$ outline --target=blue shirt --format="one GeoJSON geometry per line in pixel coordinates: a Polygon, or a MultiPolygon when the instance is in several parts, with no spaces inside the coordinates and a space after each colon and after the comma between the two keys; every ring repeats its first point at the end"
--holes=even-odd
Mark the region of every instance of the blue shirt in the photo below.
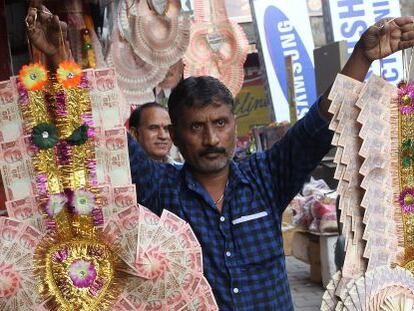
{"type": "Polygon", "coordinates": [[[316,103],[311,108],[307,115],[295,124],[288,132],[285,137],[268,150],[254,155],[240,163],[231,162],[229,179],[224,194],[222,213],[217,210],[212,199],[204,188],[197,182],[187,164],[180,168],[151,161],[135,140],[129,140],[130,158],[133,183],[137,184],[137,193],[139,202],[159,215],[166,209],[176,214],[190,224],[202,247],[203,253],[204,273],[212,288],[220,310],[293,310],[293,306],[285,266],[281,227],[282,213],[291,200],[301,188],[307,177],[329,150],[332,134],[327,127],[327,122],[322,119],[316,103]]]}

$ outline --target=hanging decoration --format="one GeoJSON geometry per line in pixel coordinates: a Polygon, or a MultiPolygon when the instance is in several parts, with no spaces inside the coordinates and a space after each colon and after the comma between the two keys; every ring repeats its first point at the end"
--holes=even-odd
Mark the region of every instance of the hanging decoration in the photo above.
{"type": "Polygon", "coordinates": [[[409,79],[411,60],[407,56],[407,52],[403,50],[403,80],[396,86],[389,83],[379,76],[373,75],[364,83],[352,79],[338,74],[328,98],[332,101],[329,110],[333,115],[329,128],[335,132],[331,143],[337,147],[335,158],[337,164],[335,175],[338,180],[339,207],[341,211],[343,227],[342,231],[346,244],[344,263],[340,274],[333,277],[324,295],[321,310],[411,310],[414,306],[414,154],[413,132],[414,124],[412,104],[414,85],[409,79]]]}
{"type": "Polygon", "coordinates": [[[122,27],[124,30],[126,25],[130,29],[129,33],[126,37],[133,49],[136,55],[146,62],[154,66],[169,67],[181,59],[186,51],[189,44],[190,34],[190,18],[189,14],[181,12],[181,4],[179,0],[157,1],[150,3],[146,1],[125,0],[125,4],[119,7],[123,11],[120,15],[122,27]]]}
{"type": "Polygon", "coordinates": [[[227,86],[235,97],[242,86],[244,78],[244,71],[243,67],[248,53],[248,42],[245,33],[238,24],[231,21],[227,18],[225,2],[216,0],[208,0],[209,6],[205,6],[205,1],[196,0],[194,4],[195,17],[191,27],[191,35],[190,44],[184,58],[185,67],[184,72],[185,77],[194,76],[209,75],[219,79],[227,86]]]}
{"type": "Polygon", "coordinates": [[[115,26],[112,36],[110,48],[107,59],[108,64],[116,68],[116,74],[119,86],[128,105],[137,105],[152,101],[154,101],[154,95],[152,89],[154,87],[163,80],[167,72],[167,68],[155,66],[145,62],[134,53],[128,42],[120,37],[119,31],[115,26]]]}
{"type": "MultiPolygon", "coordinates": [[[[54,310],[68,311],[169,309],[178,310],[218,310],[211,288],[203,275],[201,247],[189,225],[171,212],[163,211],[161,218],[137,204],[136,187],[132,184],[129,165],[127,136],[118,104],[119,93],[113,68],[81,70],[81,66],[72,61],[66,60],[60,63],[55,73],[49,73],[39,64],[24,66],[19,77],[11,80],[16,99],[15,105],[23,119],[15,119],[23,130],[23,137],[0,144],[0,167],[7,194],[9,216],[17,215],[22,220],[0,217],[0,309],[37,311],[54,310]],[[25,209],[24,215],[18,215],[17,206],[25,209]]],[[[169,67],[165,67],[163,73],[151,83],[158,84],[163,80],[169,67]]],[[[64,36],[60,28],[62,49],[67,57],[64,36]]],[[[159,2],[152,2],[152,9],[160,11],[159,2]]],[[[11,124],[0,123],[0,133],[11,124]]],[[[110,55],[120,57],[124,55],[119,51],[110,55]]]]}

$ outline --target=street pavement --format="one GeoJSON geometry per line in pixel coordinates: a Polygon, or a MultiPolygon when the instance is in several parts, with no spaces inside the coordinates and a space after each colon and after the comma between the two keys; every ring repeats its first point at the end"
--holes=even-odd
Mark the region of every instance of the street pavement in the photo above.
{"type": "Polygon", "coordinates": [[[286,259],[286,263],[289,282],[293,300],[294,306],[295,311],[316,311],[320,309],[321,302],[324,291],[322,285],[314,283],[310,281],[310,267],[309,265],[298,260],[292,256],[287,256],[286,259]]]}

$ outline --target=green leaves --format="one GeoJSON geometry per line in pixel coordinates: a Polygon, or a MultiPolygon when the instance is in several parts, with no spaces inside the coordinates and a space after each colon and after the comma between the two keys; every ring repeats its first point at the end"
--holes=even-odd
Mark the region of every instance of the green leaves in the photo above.
{"type": "Polygon", "coordinates": [[[88,139],[88,131],[89,127],[88,126],[84,124],[77,128],[66,140],[70,145],[81,145],[85,143],[88,139]]]}
{"type": "Polygon", "coordinates": [[[411,139],[407,139],[403,141],[401,147],[401,157],[402,165],[404,168],[408,168],[410,165],[414,164],[414,141],[411,139]]]}
{"type": "Polygon", "coordinates": [[[52,123],[40,123],[32,129],[32,136],[31,136],[33,144],[35,144],[38,148],[42,149],[46,149],[53,148],[57,143],[59,139],[57,134],[57,130],[56,126],[52,123]]]}

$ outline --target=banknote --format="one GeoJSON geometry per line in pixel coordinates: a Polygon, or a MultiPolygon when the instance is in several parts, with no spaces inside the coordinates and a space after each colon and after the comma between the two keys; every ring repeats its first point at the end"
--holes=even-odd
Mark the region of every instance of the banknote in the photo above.
{"type": "Polygon", "coordinates": [[[110,178],[108,174],[109,169],[108,168],[108,151],[105,144],[104,132],[101,127],[96,127],[95,130],[96,136],[94,140],[95,153],[96,165],[96,173],[97,181],[99,185],[110,184],[110,178]]]}
{"type": "Polygon", "coordinates": [[[23,123],[20,109],[18,103],[18,93],[16,87],[11,78],[11,79],[6,81],[0,82],[0,142],[8,142],[17,140],[21,136],[23,135],[23,123]]]}
{"type": "Polygon", "coordinates": [[[134,311],[138,310],[133,305],[123,294],[118,300],[114,306],[112,307],[114,311],[134,311]]]}
{"type": "Polygon", "coordinates": [[[15,219],[28,222],[32,226],[41,231],[45,229],[43,223],[43,217],[41,209],[39,207],[39,200],[35,197],[31,196],[22,199],[11,201],[6,201],[5,205],[7,210],[8,216],[15,219]]]}
{"type": "Polygon", "coordinates": [[[342,93],[344,90],[350,93],[354,93],[358,94],[361,90],[364,84],[363,83],[359,81],[342,74],[338,74],[332,86],[328,99],[332,100],[338,93],[342,93]]]}
{"type": "Polygon", "coordinates": [[[108,130],[104,130],[105,147],[107,151],[107,170],[106,175],[109,176],[110,183],[114,186],[123,186],[132,184],[131,173],[129,167],[129,157],[127,140],[126,129],[123,127],[119,128],[115,128],[108,130]]]}
{"type": "Polygon", "coordinates": [[[136,206],[137,204],[136,186],[134,184],[130,184],[130,185],[112,187],[112,192],[115,208],[119,211],[125,208],[132,206],[136,206]]]}
{"type": "Polygon", "coordinates": [[[113,215],[128,207],[137,205],[136,190],[135,185],[130,185],[124,186],[114,187],[110,185],[102,185],[98,187],[98,204],[101,206],[105,220],[107,220],[113,215]]]}
{"type": "MultiPolygon", "coordinates": [[[[128,284],[125,290],[125,298],[124,305],[131,304],[134,308],[141,310],[217,310],[217,305],[210,286],[202,274],[203,268],[201,248],[190,226],[184,221],[171,212],[164,210],[160,218],[141,205],[133,205],[119,211],[110,217],[103,230],[106,239],[120,246],[123,250],[118,254],[129,265],[128,272],[128,284]]],[[[115,310],[123,310],[120,300],[115,310]]],[[[124,189],[119,193],[129,193],[128,189],[124,189]]],[[[129,205],[132,201],[126,200],[129,205]]]]}
{"type": "Polygon", "coordinates": [[[104,129],[105,130],[123,126],[123,121],[122,117],[120,92],[117,84],[115,70],[111,68],[94,70],[94,86],[95,88],[92,93],[93,114],[94,114],[95,125],[104,129]]]}
{"type": "Polygon", "coordinates": [[[32,167],[30,165],[30,160],[28,159],[26,149],[21,140],[17,140],[12,142],[2,143],[0,145],[0,168],[7,200],[12,200],[23,199],[36,193],[37,191],[32,167]]]}
{"type": "Polygon", "coordinates": [[[25,223],[9,218],[5,218],[0,221],[0,236],[2,243],[2,251],[0,255],[0,262],[7,262],[7,265],[0,265],[0,274],[3,276],[8,275],[10,283],[7,286],[0,289],[0,306],[1,310],[33,310],[33,307],[40,303],[41,300],[38,294],[36,281],[33,274],[33,254],[35,249],[43,235],[37,230],[25,223]],[[2,292],[4,289],[7,293],[2,292]]]}
{"type": "Polygon", "coordinates": [[[123,236],[120,244],[122,251],[120,255],[125,261],[131,265],[134,265],[136,258],[136,253],[138,238],[138,227],[141,216],[139,212],[139,207],[136,205],[134,205],[122,210],[117,214],[119,227],[121,228],[123,236]]]}
{"type": "Polygon", "coordinates": [[[389,159],[388,159],[382,154],[375,154],[375,153],[371,155],[366,159],[365,159],[360,167],[359,171],[361,175],[366,176],[372,171],[378,169],[386,169],[389,165],[389,159]]]}

